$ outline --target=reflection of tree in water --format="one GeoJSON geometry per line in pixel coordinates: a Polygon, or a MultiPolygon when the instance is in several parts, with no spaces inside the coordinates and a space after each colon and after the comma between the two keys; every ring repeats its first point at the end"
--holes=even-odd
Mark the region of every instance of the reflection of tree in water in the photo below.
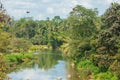
{"type": "MultiPolygon", "coordinates": [[[[14,71],[16,71],[20,69],[27,68],[32,68],[36,66],[37,64],[39,68],[47,70],[53,67],[57,64],[58,60],[62,60],[61,52],[55,51],[45,51],[41,52],[37,54],[33,57],[33,60],[32,58],[30,62],[28,59],[28,61],[21,63],[23,64],[17,65],[14,67],[14,71]]],[[[13,71],[12,69],[11,71],[13,71]]]]}
{"type": "Polygon", "coordinates": [[[38,67],[43,69],[47,70],[51,68],[58,63],[57,62],[57,61],[62,59],[62,56],[60,54],[62,53],[58,52],[53,51],[55,52],[51,51],[47,51],[43,52],[39,54],[38,55],[36,61],[35,59],[35,64],[38,64],[38,67]]]}

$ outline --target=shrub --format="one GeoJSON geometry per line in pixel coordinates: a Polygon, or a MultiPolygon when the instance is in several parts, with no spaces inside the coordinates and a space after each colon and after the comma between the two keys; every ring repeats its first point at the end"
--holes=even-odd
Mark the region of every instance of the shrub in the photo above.
{"type": "Polygon", "coordinates": [[[114,59],[113,60],[112,56],[108,55],[94,55],[92,59],[92,60],[94,64],[95,65],[99,67],[101,72],[106,72],[112,63],[113,63],[114,59]]]}
{"type": "Polygon", "coordinates": [[[25,61],[23,60],[27,58],[30,59],[33,57],[33,54],[31,53],[22,54],[24,53],[18,53],[20,54],[7,54],[6,56],[6,60],[13,63],[15,62],[16,63],[20,63],[25,61]]]}
{"type": "Polygon", "coordinates": [[[117,80],[119,79],[115,76],[110,73],[112,72],[107,71],[109,72],[100,73],[95,76],[95,80],[117,80]]]}
{"type": "Polygon", "coordinates": [[[110,65],[109,70],[120,79],[120,61],[119,60],[115,60],[113,63],[113,64],[110,65]]]}
{"type": "Polygon", "coordinates": [[[79,67],[77,68],[81,68],[85,70],[87,69],[91,71],[89,72],[93,72],[91,73],[95,74],[99,73],[99,68],[94,65],[93,65],[92,61],[88,60],[84,60],[84,61],[79,62],[77,66],[79,67]]]}
{"type": "Polygon", "coordinates": [[[30,47],[32,44],[28,41],[24,39],[20,38],[15,38],[11,41],[10,48],[13,48],[11,49],[16,51],[17,49],[17,52],[23,52],[28,51],[30,47]]]}
{"type": "Polygon", "coordinates": [[[17,59],[15,54],[10,54],[12,55],[9,54],[7,55],[6,56],[6,60],[10,62],[16,62],[17,64],[17,59]]]}
{"type": "Polygon", "coordinates": [[[29,58],[30,59],[34,56],[33,53],[28,53],[24,55],[24,58],[29,58]]]}

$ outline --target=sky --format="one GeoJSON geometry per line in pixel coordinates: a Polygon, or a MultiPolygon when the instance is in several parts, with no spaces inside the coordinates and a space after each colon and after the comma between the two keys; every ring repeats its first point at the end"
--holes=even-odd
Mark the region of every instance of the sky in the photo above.
{"type": "Polygon", "coordinates": [[[116,2],[120,3],[120,0],[0,0],[3,4],[5,8],[6,9],[8,14],[13,17],[15,18],[13,19],[19,19],[25,17],[33,17],[33,19],[42,20],[42,19],[46,19],[48,16],[51,20],[54,16],[60,16],[61,18],[65,18],[69,16],[69,13],[72,9],[73,8],[77,5],[82,5],[87,8],[91,8],[92,9],[97,8],[99,12],[99,15],[102,15],[105,11],[108,7],[109,9],[109,7],[112,2],[116,2]],[[26,12],[28,11],[31,12],[27,14],[26,12]]]}

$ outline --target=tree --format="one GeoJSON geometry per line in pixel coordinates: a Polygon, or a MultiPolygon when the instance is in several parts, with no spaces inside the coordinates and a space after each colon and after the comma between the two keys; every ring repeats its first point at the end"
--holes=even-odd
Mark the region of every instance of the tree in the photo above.
{"type": "Polygon", "coordinates": [[[110,7],[111,8],[108,8],[104,14],[103,13],[102,20],[103,22],[105,27],[108,28],[110,27],[115,23],[120,21],[120,4],[118,3],[112,3],[110,7]]]}
{"type": "Polygon", "coordinates": [[[37,31],[35,31],[38,26],[38,24],[34,21],[30,19],[31,20],[22,19],[20,20],[19,20],[15,22],[15,26],[13,26],[13,30],[16,31],[14,33],[16,37],[23,38],[30,39],[35,36],[36,32],[37,31]]]}
{"type": "Polygon", "coordinates": [[[109,7],[103,16],[102,15],[103,21],[105,28],[102,29],[105,29],[101,31],[98,37],[97,52],[96,56],[95,54],[94,57],[93,61],[95,64],[96,65],[101,69],[101,71],[107,72],[106,71],[110,70],[112,73],[113,74],[118,77],[119,80],[120,78],[119,74],[120,76],[119,70],[120,64],[119,66],[120,60],[119,62],[120,56],[119,52],[120,44],[120,4],[116,3],[112,3],[110,7],[110,9],[109,7]]]}
{"type": "Polygon", "coordinates": [[[70,45],[68,49],[70,49],[70,52],[69,50],[67,51],[71,53],[68,54],[71,55],[71,58],[76,61],[81,59],[81,58],[85,57],[85,55],[90,53],[89,51],[91,50],[90,39],[93,37],[91,36],[97,32],[97,30],[96,23],[98,18],[97,17],[97,13],[96,11],[91,9],[87,9],[84,7],[80,5],[79,5],[74,8],[73,9],[70,13],[70,16],[68,18],[68,23],[66,23],[70,26],[69,29],[69,36],[68,40],[70,38],[71,41],[68,41],[68,45],[70,45]]]}
{"type": "Polygon", "coordinates": [[[107,10],[104,15],[103,18],[104,18],[103,22],[105,22],[105,24],[108,28],[100,33],[99,37],[98,38],[98,51],[100,49],[101,50],[102,48],[103,53],[107,53],[113,55],[114,55],[118,52],[118,48],[119,48],[117,44],[118,44],[120,36],[120,11],[119,13],[120,9],[120,4],[116,3],[112,3],[111,7],[108,9],[107,10]]]}
{"type": "Polygon", "coordinates": [[[8,33],[4,31],[3,32],[4,25],[10,20],[7,20],[11,18],[7,15],[2,3],[0,3],[0,52],[7,52],[9,43],[10,43],[10,37],[9,33],[8,33]]]}
{"type": "Polygon", "coordinates": [[[10,35],[6,32],[5,32],[0,29],[0,52],[3,52],[4,53],[8,51],[8,47],[10,43],[10,35]]]}
{"type": "Polygon", "coordinates": [[[31,46],[31,43],[28,41],[24,39],[20,38],[13,38],[10,43],[9,47],[14,51],[12,52],[23,52],[28,51],[31,46]]]}
{"type": "Polygon", "coordinates": [[[71,31],[72,35],[71,33],[71,38],[75,39],[79,39],[81,37],[90,37],[96,29],[96,25],[95,24],[97,16],[97,15],[96,11],[95,11],[91,9],[87,9],[79,5],[77,6],[74,8],[73,7],[73,11],[70,12],[70,16],[68,17],[68,21],[71,27],[71,31]]]}

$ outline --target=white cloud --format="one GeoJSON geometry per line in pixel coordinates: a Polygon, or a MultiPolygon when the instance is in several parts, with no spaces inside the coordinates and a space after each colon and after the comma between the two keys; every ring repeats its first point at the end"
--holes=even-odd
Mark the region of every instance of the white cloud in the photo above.
{"type": "Polygon", "coordinates": [[[21,14],[25,13],[25,10],[15,9],[14,8],[13,13],[17,13],[15,14],[19,13],[21,14]]]}
{"type": "Polygon", "coordinates": [[[105,10],[106,9],[111,5],[109,4],[115,1],[120,3],[120,0],[0,0],[3,2],[6,9],[9,15],[13,16],[16,18],[14,19],[19,19],[20,17],[24,17],[25,15],[25,13],[28,9],[31,13],[29,14],[32,15],[33,18],[38,19],[43,19],[47,17],[50,17],[51,18],[57,15],[64,17],[68,17],[66,16],[70,14],[69,13],[72,9],[73,8],[77,5],[82,5],[87,8],[98,8],[99,12],[102,14],[105,10]]]}
{"type": "Polygon", "coordinates": [[[72,0],[71,3],[73,6],[77,5],[78,3],[78,1],[76,0],[72,0]]]}
{"type": "Polygon", "coordinates": [[[116,0],[105,0],[105,1],[106,4],[110,4],[116,0]]]}
{"type": "Polygon", "coordinates": [[[11,10],[11,14],[16,18],[16,17],[19,18],[27,16],[24,14],[26,14],[26,10],[14,9],[15,10],[11,10]]]}
{"type": "Polygon", "coordinates": [[[54,13],[54,9],[52,7],[48,7],[46,10],[47,13],[52,14],[54,13]]]}
{"type": "Polygon", "coordinates": [[[43,3],[47,3],[51,1],[49,0],[42,0],[43,3]]]}
{"type": "Polygon", "coordinates": [[[10,74],[7,75],[12,78],[14,80],[29,80],[27,79],[32,80],[39,80],[37,79],[42,80],[49,80],[51,78],[51,74],[49,74],[44,70],[40,69],[34,70],[36,69],[24,69],[24,70],[17,72],[13,72],[10,74]]]}
{"type": "Polygon", "coordinates": [[[34,8],[38,6],[34,3],[28,2],[22,2],[20,3],[16,3],[19,5],[24,7],[25,8],[34,8]]]}
{"type": "Polygon", "coordinates": [[[112,2],[116,2],[120,3],[120,0],[104,0],[100,1],[102,0],[97,0],[96,3],[97,4],[103,5],[100,7],[105,6],[109,6],[112,2]]]}
{"type": "Polygon", "coordinates": [[[67,14],[69,10],[66,8],[62,8],[61,12],[64,14],[67,14]]]}
{"type": "Polygon", "coordinates": [[[41,20],[45,18],[46,17],[42,14],[40,14],[35,18],[41,20]]]}
{"type": "Polygon", "coordinates": [[[16,1],[12,0],[10,1],[5,1],[4,4],[8,4],[5,6],[8,6],[12,8],[16,8],[17,7],[22,8],[20,7],[25,8],[34,8],[38,6],[34,3],[26,1],[21,1],[23,0],[19,1],[16,1]]]}
{"type": "Polygon", "coordinates": [[[92,3],[92,0],[81,0],[83,1],[79,2],[80,4],[88,8],[92,8],[93,7],[91,3],[92,3]]]}

